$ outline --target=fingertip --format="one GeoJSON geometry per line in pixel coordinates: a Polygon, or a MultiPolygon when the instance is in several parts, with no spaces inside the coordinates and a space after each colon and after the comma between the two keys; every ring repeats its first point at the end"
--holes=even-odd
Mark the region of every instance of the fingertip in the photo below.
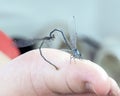
{"type": "Polygon", "coordinates": [[[116,81],[110,77],[110,79],[109,77],[111,87],[109,91],[109,95],[112,96],[120,96],[120,89],[116,81]]]}

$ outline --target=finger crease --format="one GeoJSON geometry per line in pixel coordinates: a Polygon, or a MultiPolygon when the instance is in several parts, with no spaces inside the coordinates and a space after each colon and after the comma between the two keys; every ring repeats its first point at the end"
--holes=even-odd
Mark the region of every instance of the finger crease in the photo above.
{"type": "Polygon", "coordinates": [[[31,71],[30,72],[30,80],[33,91],[35,92],[36,96],[39,96],[36,90],[35,89],[32,78],[31,71]]]}
{"type": "MultiPolygon", "coordinates": [[[[67,78],[66,79],[65,81],[68,88],[72,92],[72,94],[75,94],[76,92],[73,91],[73,89],[70,86],[67,80],[67,78]]],[[[66,76],[67,77],[67,76],[66,76]]]]}

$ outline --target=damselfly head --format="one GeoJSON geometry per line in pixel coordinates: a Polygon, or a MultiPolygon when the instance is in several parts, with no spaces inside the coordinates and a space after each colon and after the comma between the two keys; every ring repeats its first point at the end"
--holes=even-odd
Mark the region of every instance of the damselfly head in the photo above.
{"type": "Polygon", "coordinates": [[[78,49],[74,48],[76,49],[72,49],[73,57],[80,59],[81,58],[81,54],[78,49]]]}

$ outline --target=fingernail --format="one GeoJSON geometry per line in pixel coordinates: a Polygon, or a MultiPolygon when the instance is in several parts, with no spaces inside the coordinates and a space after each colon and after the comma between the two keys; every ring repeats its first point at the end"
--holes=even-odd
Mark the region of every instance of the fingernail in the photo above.
{"type": "Polygon", "coordinates": [[[88,90],[88,91],[96,93],[96,92],[93,86],[91,85],[93,84],[87,83],[85,85],[86,90],[88,90]]]}

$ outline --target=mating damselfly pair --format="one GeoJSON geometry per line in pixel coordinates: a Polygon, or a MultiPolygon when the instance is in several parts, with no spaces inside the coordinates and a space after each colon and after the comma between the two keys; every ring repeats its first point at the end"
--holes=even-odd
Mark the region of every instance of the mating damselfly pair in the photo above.
{"type": "Polygon", "coordinates": [[[43,54],[41,49],[42,47],[45,43],[45,41],[47,41],[55,39],[55,33],[57,32],[61,34],[64,41],[64,43],[66,46],[71,52],[74,58],[76,58],[80,59],[81,58],[81,54],[77,48],[76,45],[77,34],[76,31],[71,34],[73,35],[70,35],[70,39],[71,43],[69,42],[65,35],[63,31],[58,29],[55,29],[49,33],[49,36],[46,36],[42,38],[38,39],[28,40],[25,42],[19,41],[15,42],[17,47],[25,47],[33,44],[39,41],[41,41],[41,43],[39,47],[39,50],[40,54],[44,60],[53,66],[58,70],[59,68],[50,61],[45,58],[44,54],[43,54]]]}

